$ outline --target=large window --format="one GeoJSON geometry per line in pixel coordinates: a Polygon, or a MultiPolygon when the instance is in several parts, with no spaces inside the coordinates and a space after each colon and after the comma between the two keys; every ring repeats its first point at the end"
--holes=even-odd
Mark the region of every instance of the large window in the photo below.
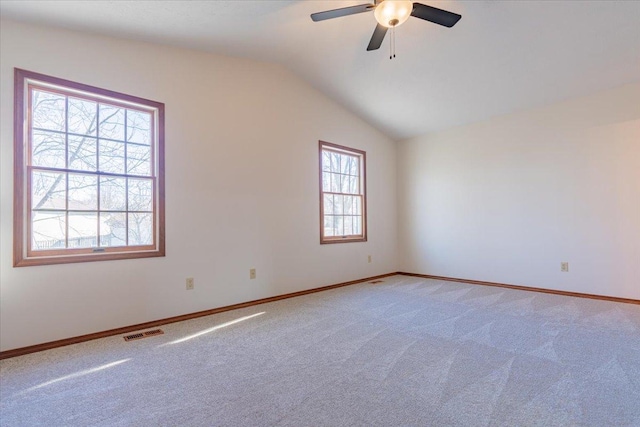
{"type": "Polygon", "coordinates": [[[35,73],[15,69],[15,148],[14,265],[19,266],[158,256],[164,256],[164,163],[163,152],[164,104],[35,73]]]}
{"type": "Polygon", "coordinates": [[[367,240],[366,228],[366,193],[365,168],[366,152],[320,141],[319,145],[320,157],[320,183],[321,243],[359,242],[367,240]]]}

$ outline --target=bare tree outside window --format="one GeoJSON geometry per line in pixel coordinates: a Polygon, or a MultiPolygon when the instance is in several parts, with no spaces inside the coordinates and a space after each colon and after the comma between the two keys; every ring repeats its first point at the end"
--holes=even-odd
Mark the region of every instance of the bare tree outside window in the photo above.
{"type": "Polygon", "coordinates": [[[20,213],[20,223],[14,236],[16,265],[97,260],[149,256],[162,256],[164,252],[164,231],[163,168],[163,126],[164,108],[162,104],[33,73],[21,70],[16,71],[16,106],[16,153],[22,157],[22,169],[16,172],[16,213],[20,213]]]}

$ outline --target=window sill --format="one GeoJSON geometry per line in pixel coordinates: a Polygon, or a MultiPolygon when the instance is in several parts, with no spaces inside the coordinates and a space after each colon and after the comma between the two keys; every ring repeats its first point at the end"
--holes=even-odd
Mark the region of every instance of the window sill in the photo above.
{"type": "Polygon", "coordinates": [[[362,242],[366,242],[368,238],[364,237],[352,237],[354,238],[348,237],[343,238],[337,237],[339,238],[325,238],[320,241],[321,244],[328,244],[343,243],[362,242]]]}
{"type": "Polygon", "coordinates": [[[154,250],[150,251],[132,252],[104,253],[73,255],[48,256],[28,257],[14,259],[14,267],[21,267],[45,265],[66,264],[72,263],[89,262],[116,260],[161,257],[165,256],[164,250],[154,250]]]}

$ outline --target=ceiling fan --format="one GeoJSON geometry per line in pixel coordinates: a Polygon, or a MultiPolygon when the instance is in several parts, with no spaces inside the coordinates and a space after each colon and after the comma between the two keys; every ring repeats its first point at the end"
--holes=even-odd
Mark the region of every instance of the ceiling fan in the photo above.
{"type": "Polygon", "coordinates": [[[441,25],[447,27],[452,27],[461,19],[461,15],[419,3],[402,0],[375,0],[374,4],[365,4],[331,10],[315,13],[311,15],[311,19],[315,22],[366,12],[373,11],[376,19],[378,23],[375,29],[368,46],[367,51],[379,49],[389,28],[393,29],[403,23],[411,16],[441,25]]]}

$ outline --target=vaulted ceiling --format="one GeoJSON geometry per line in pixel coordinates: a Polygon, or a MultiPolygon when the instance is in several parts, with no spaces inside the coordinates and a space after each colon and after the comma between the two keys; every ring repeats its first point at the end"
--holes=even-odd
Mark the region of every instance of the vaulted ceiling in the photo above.
{"type": "Polygon", "coordinates": [[[366,3],[366,0],[292,1],[114,1],[94,0],[72,1],[2,1],[0,11],[3,18],[32,22],[124,38],[128,38],[280,63],[394,139],[401,139],[481,120],[494,116],[547,104],[640,80],[640,1],[567,1],[423,0],[419,2],[462,14],[461,22],[449,29],[413,17],[396,30],[396,58],[390,61],[388,39],[378,51],[367,52],[366,48],[376,23],[372,12],[315,23],[308,16],[315,12],[366,3]]]}

